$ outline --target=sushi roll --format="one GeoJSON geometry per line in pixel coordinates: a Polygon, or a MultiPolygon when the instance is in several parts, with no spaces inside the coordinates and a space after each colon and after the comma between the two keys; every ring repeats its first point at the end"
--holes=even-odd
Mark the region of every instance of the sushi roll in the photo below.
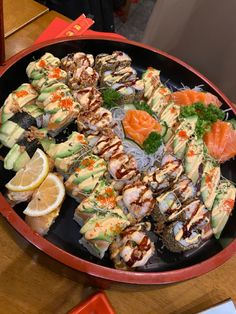
{"type": "Polygon", "coordinates": [[[154,93],[157,88],[161,85],[160,75],[160,71],[151,67],[147,67],[149,68],[144,72],[142,76],[142,80],[144,81],[145,90],[144,91],[144,96],[148,99],[150,99],[154,93]]]}
{"type": "Polygon", "coordinates": [[[127,210],[129,214],[131,222],[137,222],[141,221],[144,217],[149,216],[152,212],[154,208],[155,203],[155,199],[153,198],[152,191],[144,184],[140,181],[138,181],[134,182],[134,183],[126,185],[125,186],[122,191],[122,199],[124,206],[127,210]]]}
{"type": "Polygon", "coordinates": [[[102,105],[103,101],[102,95],[101,94],[96,88],[92,87],[89,87],[82,89],[75,91],[74,91],[73,95],[76,100],[80,104],[81,110],[88,111],[95,111],[102,105]]]}
{"type": "Polygon", "coordinates": [[[110,87],[116,83],[122,83],[133,82],[137,80],[137,74],[136,70],[129,66],[123,68],[117,69],[114,71],[105,71],[101,79],[101,86],[106,87],[110,87]]]}
{"type": "Polygon", "coordinates": [[[133,87],[128,85],[129,84],[121,83],[115,83],[110,87],[119,93],[121,97],[120,98],[117,103],[121,105],[122,104],[128,104],[132,103],[135,99],[135,91],[133,87]]]}
{"type": "Polygon", "coordinates": [[[202,166],[204,154],[203,152],[204,148],[203,140],[202,139],[198,139],[194,137],[188,143],[188,145],[185,154],[184,163],[184,167],[186,175],[191,179],[194,184],[195,184],[199,181],[201,172],[200,169],[202,166]]]}
{"type": "Polygon", "coordinates": [[[35,79],[31,81],[32,86],[39,92],[43,91],[46,88],[48,88],[53,85],[59,82],[65,83],[67,79],[67,73],[61,69],[59,68],[54,68],[52,69],[47,71],[46,70],[44,75],[38,79],[35,79]]]}
{"type": "MultiPolygon", "coordinates": [[[[146,89],[144,93],[144,96],[148,98],[147,103],[155,113],[159,116],[163,110],[164,109],[166,108],[169,102],[168,97],[168,96],[171,92],[168,88],[161,84],[156,86],[158,87],[157,88],[153,90],[150,86],[150,91],[149,91],[146,89]],[[150,96],[149,94],[150,92],[150,96]]],[[[144,83],[145,87],[148,85],[144,83]]]]}
{"type": "Polygon", "coordinates": [[[42,236],[45,236],[48,232],[50,228],[55,221],[56,219],[59,215],[60,211],[60,207],[56,209],[48,214],[41,216],[37,217],[25,216],[25,221],[34,232],[36,232],[42,236]]]}
{"type": "Polygon", "coordinates": [[[36,118],[30,114],[29,114],[25,112],[19,112],[15,114],[15,115],[0,126],[0,142],[5,146],[9,148],[12,148],[19,140],[23,138],[27,135],[26,131],[29,131],[30,128],[43,125],[42,124],[42,122],[43,116],[41,112],[37,112],[36,114],[36,118]]]}
{"type": "Polygon", "coordinates": [[[182,175],[176,183],[175,182],[171,189],[175,194],[177,196],[181,203],[184,203],[194,198],[196,198],[195,197],[197,193],[197,189],[193,182],[186,176],[184,175],[182,175]]]}
{"type": "Polygon", "coordinates": [[[200,194],[203,201],[206,207],[207,207],[210,211],[212,207],[217,193],[217,188],[219,184],[220,180],[221,171],[220,170],[220,166],[215,163],[215,161],[211,160],[207,160],[204,165],[203,170],[201,181],[200,190],[200,194]]]}
{"type": "Polygon", "coordinates": [[[167,143],[170,138],[174,135],[174,129],[178,126],[179,122],[178,118],[180,113],[180,106],[178,106],[172,103],[169,103],[167,106],[164,102],[163,104],[163,108],[161,110],[160,107],[159,105],[158,108],[159,110],[153,110],[154,109],[152,106],[152,110],[158,115],[161,122],[161,123],[165,123],[167,127],[167,131],[163,139],[164,143],[167,143]]]}
{"type": "Polygon", "coordinates": [[[130,66],[131,62],[131,58],[126,54],[124,52],[118,51],[114,51],[111,55],[103,53],[96,56],[95,61],[95,68],[97,72],[98,72],[100,76],[104,71],[109,70],[114,70],[117,68],[121,68],[125,67],[130,66]]]}
{"type": "Polygon", "coordinates": [[[150,239],[146,233],[151,229],[151,225],[148,221],[144,223],[140,223],[133,226],[127,228],[122,232],[118,235],[110,247],[110,256],[113,261],[114,265],[116,269],[129,270],[133,270],[137,267],[140,267],[145,265],[154,253],[155,251],[154,243],[150,239]]]}
{"type": "Polygon", "coordinates": [[[183,166],[181,160],[175,158],[170,155],[163,157],[162,165],[154,171],[145,175],[143,179],[144,183],[146,183],[151,189],[154,193],[159,194],[166,190],[170,188],[170,186],[176,182],[179,178],[183,172],[183,166]]]}
{"type": "Polygon", "coordinates": [[[114,155],[119,154],[123,152],[123,147],[122,142],[119,137],[115,135],[112,131],[113,130],[108,130],[101,135],[96,143],[96,144],[93,149],[93,152],[94,154],[99,156],[106,160],[108,160],[114,155]]]}
{"type": "Polygon", "coordinates": [[[81,68],[77,68],[75,72],[73,74],[68,80],[68,86],[73,90],[78,90],[82,88],[91,87],[96,87],[98,83],[99,75],[93,68],[89,67],[79,67],[81,68]]]}
{"type": "Polygon", "coordinates": [[[13,207],[18,204],[21,203],[25,202],[29,202],[33,196],[34,190],[21,192],[17,192],[8,190],[4,196],[7,201],[11,207],[13,207]]]}
{"type": "Polygon", "coordinates": [[[107,169],[106,162],[102,159],[94,155],[91,155],[86,157],[81,161],[79,165],[69,177],[65,183],[66,190],[68,194],[79,202],[85,197],[91,194],[97,184],[104,174],[107,169]]]}
{"type": "Polygon", "coordinates": [[[136,179],[139,173],[137,169],[137,163],[134,157],[123,152],[115,155],[112,155],[108,163],[108,170],[112,178],[119,182],[119,180],[121,184],[129,183],[133,180],[136,179]]]}
{"type": "Polygon", "coordinates": [[[68,98],[68,97],[72,98],[72,96],[70,90],[68,86],[61,82],[58,82],[48,87],[41,89],[40,93],[36,101],[36,105],[43,109],[45,108],[52,103],[57,102],[58,102],[63,98],[68,98]]]}
{"type": "Polygon", "coordinates": [[[108,110],[102,107],[99,107],[93,111],[87,110],[88,111],[81,110],[77,118],[77,123],[78,131],[86,133],[87,135],[92,134],[97,134],[103,130],[112,126],[113,122],[112,117],[112,113],[108,110]]]}
{"type": "Polygon", "coordinates": [[[50,53],[45,53],[41,58],[35,61],[30,62],[26,69],[26,72],[30,80],[37,80],[44,76],[45,76],[45,72],[52,69],[57,68],[59,67],[61,63],[59,58],[58,58],[54,56],[50,53]]]}
{"type": "Polygon", "coordinates": [[[82,226],[85,222],[95,214],[98,212],[104,212],[111,211],[115,208],[117,207],[117,194],[113,188],[104,180],[100,180],[92,193],[80,203],[76,209],[75,208],[74,219],[75,221],[82,226]]]}
{"type": "Polygon", "coordinates": [[[156,198],[156,203],[153,212],[152,216],[154,221],[155,227],[155,232],[158,234],[162,234],[163,231],[165,227],[165,224],[175,220],[178,215],[181,208],[181,203],[174,192],[170,191],[169,191],[162,194],[156,198]]]}
{"type": "Polygon", "coordinates": [[[33,104],[38,96],[38,94],[32,86],[33,85],[26,83],[24,83],[21,85],[7,97],[1,109],[0,118],[0,122],[1,124],[7,121],[17,113],[22,111],[24,106],[33,104]]]}
{"type": "Polygon", "coordinates": [[[144,83],[143,81],[138,79],[139,80],[136,80],[132,86],[132,87],[134,90],[135,94],[134,101],[139,101],[143,98],[144,94],[144,83]]]}
{"type": "Polygon", "coordinates": [[[78,53],[73,53],[69,54],[63,58],[61,60],[61,68],[67,72],[68,72],[69,76],[74,73],[77,69],[77,68],[84,67],[93,67],[94,63],[94,58],[92,54],[86,54],[82,52],[76,52],[78,53]]]}
{"type": "Polygon", "coordinates": [[[86,222],[80,230],[80,232],[83,236],[79,242],[93,255],[99,258],[103,258],[105,253],[108,249],[110,245],[114,240],[125,228],[129,226],[129,222],[127,218],[119,207],[118,207],[112,211],[105,212],[100,212],[95,214],[88,220],[86,222]]]}
{"type": "Polygon", "coordinates": [[[236,190],[235,186],[229,181],[225,179],[220,181],[217,188],[216,195],[213,205],[211,213],[211,220],[213,232],[215,236],[218,240],[225,226],[234,207],[235,202],[236,190]]]}
{"type": "Polygon", "coordinates": [[[171,224],[165,228],[162,237],[163,244],[172,252],[181,252],[197,247],[202,243],[203,239],[204,231],[210,223],[210,213],[205,207],[199,200],[195,200],[182,209],[182,219],[176,221],[171,224]]]}

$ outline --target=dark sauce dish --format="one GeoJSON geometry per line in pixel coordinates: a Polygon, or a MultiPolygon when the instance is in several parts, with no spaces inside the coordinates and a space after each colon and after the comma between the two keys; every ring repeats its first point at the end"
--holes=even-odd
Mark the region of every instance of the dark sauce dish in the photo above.
{"type": "MultiPolygon", "coordinates": [[[[219,266],[229,259],[236,251],[236,211],[234,210],[219,240],[212,238],[205,242],[202,246],[184,253],[172,253],[162,247],[162,243],[154,233],[150,232],[151,239],[155,241],[156,253],[145,266],[132,272],[113,269],[112,263],[107,255],[101,260],[93,256],[79,244],[80,234],[78,225],[73,219],[74,210],[77,205],[73,199],[67,197],[62,207],[60,215],[56,220],[46,237],[44,238],[33,232],[23,219],[22,210],[25,204],[11,208],[4,198],[4,186],[14,174],[2,168],[4,163],[0,160],[0,192],[0,212],[19,234],[39,249],[50,256],[68,267],[93,276],[111,281],[135,284],[164,284],[178,282],[202,275],[219,266]]],[[[223,104],[222,109],[229,109],[228,114],[230,119],[235,116],[235,111],[227,97],[202,75],[180,60],[163,52],[139,43],[132,42],[125,39],[115,40],[104,37],[87,36],[87,37],[58,39],[49,41],[32,47],[21,52],[7,61],[6,65],[0,69],[0,103],[2,104],[10,92],[16,89],[22,83],[29,81],[25,71],[27,66],[32,60],[40,58],[44,53],[49,52],[57,57],[61,58],[70,53],[80,51],[96,55],[100,53],[111,53],[116,50],[124,51],[131,57],[133,66],[140,76],[145,69],[150,66],[161,70],[161,81],[174,91],[184,85],[189,87],[202,86],[203,90],[210,92],[218,97],[223,104]]],[[[222,165],[221,170],[224,177],[236,183],[236,160],[230,160],[222,165]]],[[[0,151],[0,155],[4,157],[8,150],[3,147],[0,151]]]]}

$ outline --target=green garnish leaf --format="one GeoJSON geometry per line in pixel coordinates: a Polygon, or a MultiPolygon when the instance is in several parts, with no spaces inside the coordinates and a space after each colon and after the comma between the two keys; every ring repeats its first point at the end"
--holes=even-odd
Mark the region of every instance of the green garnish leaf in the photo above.
{"type": "Polygon", "coordinates": [[[140,110],[145,111],[151,115],[151,116],[155,116],[155,114],[147,103],[143,101],[139,102],[134,102],[134,105],[137,110],[140,110]]]}
{"type": "Polygon", "coordinates": [[[225,114],[222,110],[215,106],[215,105],[211,104],[207,106],[202,103],[199,102],[189,106],[185,106],[181,107],[180,116],[184,118],[196,115],[198,116],[198,120],[196,126],[196,134],[198,138],[202,138],[205,133],[210,130],[212,124],[218,120],[223,120],[225,116],[225,114]]]}
{"type": "Polygon", "coordinates": [[[121,94],[116,91],[116,90],[109,88],[102,90],[103,103],[103,107],[110,109],[119,106],[119,104],[118,104],[121,97],[121,94]]]}
{"type": "Polygon", "coordinates": [[[161,146],[162,142],[162,138],[160,134],[156,132],[151,132],[148,137],[143,143],[143,149],[144,149],[146,153],[151,154],[155,153],[160,146],[161,146]]]}

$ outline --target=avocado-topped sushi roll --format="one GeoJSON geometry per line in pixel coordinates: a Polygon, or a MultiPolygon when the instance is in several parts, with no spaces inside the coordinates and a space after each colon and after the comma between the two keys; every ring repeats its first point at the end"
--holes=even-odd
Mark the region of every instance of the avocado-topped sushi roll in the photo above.
{"type": "Polygon", "coordinates": [[[210,223],[210,213],[200,201],[197,200],[192,202],[181,211],[183,215],[182,220],[178,220],[174,222],[165,228],[162,237],[163,243],[170,251],[175,252],[180,252],[188,250],[197,247],[202,243],[205,229],[210,223]]]}
{"type": "Polygon", "coordinates": [[[102,159],[94,155],[91,155],[86,157],[81,161],[79,165],[70,176],[66,182],[65,181],[65,186],[68,194],[72,197],[79,201],[90,194],[91,194],[100,179],[104,174],[107,169],[106,162],[102,159]]]}
{"type": "Polygon", "coordinates": [[[63,58],[61,60],[61,68],[67,72],[68,72],[70,76],[72,74],[78,69],[76,68],[85,67],[93,67],[94,63],[94,58],[92,54],[88,54],[81,52],[76,52],[78,53],[73,53],[69,54],[63,58]]]}
{"type": "Polygon", "coordinates": [[[108,184],[105,180],[101,179],[98,183],[94,190],[88,197],[83,200],[82,201],[75,210],[74,216],[74,220],[80,224],[81,225],[83,225],[85,221],[92,217],[92,216],[98,212],[103,212],[112,211],[113,209],[117,207],[117,194],[110,184],[108,184]]]}
{"type": "Polygon", "coordinates": [[[4,103],[2,108],[1,109],[0,120],[1,124],[7,121],[17,113],[22,111],[24,106],[33,104],[38,96],[38,94],[32,86],[33,85],[26,83],[24,83],[21,85],[14,91],[8,96],[4,103]]]}
{"type": "Polygon", "coordinates": [[[118,235],[110,247],[110,256],[114,263],[115,268],[120,269],[127,270],[131,270],[145,265],[154,253],[155,251],[154,243],[150,239],[146,233],[151,229],[151,225],[148,221],[144,223],[140,223],[133,226],[127,228],[122,232],[118,235]]]}
{"type": "Polygon", "coordinates": [[[73,95],[74,97],[78,102],[80,104],[81,110],[88,111],[95,111],[102,105],[103,101],[102,95],[101,94],[96,88],[92,87],[88,87],[73,92],[73,95]]]}
{"type": "Polygon", "coordinates": [[[167,144],[173,150],[173,154],[178,158],[183,160],[185,153],[187,146],[188,143],[192,136],[194,135],[196,126],[198,120],[198,116],[192,116],[190,117],[184,118],[176,130],[174,135],[169,141],[167,144]]]}
{"type": "Polygon", "coordinates": [[[55,165],[58,171],[65,176],[70,174],[73,170],[85,156],[89,153],[90,149],[88,146],[88,143],[84,135],[77,132],[72,132],[67,141],[57,144],[53,143],[49,146],[47,150],[47,154],[55,160],[55,165]]]}
{"type": "Polygon", "coordinates": [[[79,241],[82,245],[86,247],[91,254],[97,256],[98,258],[102,258],[117,235],[119,235],[128,225],[129,227],[129,222],[127,218],[119,207],[112,210],[114,211],[102,212],[98,212],[87,221],[83,226],[80,231],[83,236],[83,238],[79,241]]]}
{"type": "Polygon", "coordinates": [[[159,194],[163,191],[170,188],[171,185],[177,181],[183,172],[183,166],[181,161],[171,156],[171,157],[166,156],[164,159],[165,160],[162,164],[160,168],[158,168],[154,171],[144,176],[143,181],[151,188],[153,192],[159,194]]]}
{"type": "Polygon", "coordinates": [[[203,160],[203,148],[204,148],[202,139],[198,139],[194,138],[188,142],[188,145],[185,153],[184,166],[185,172],[186,174],[192,181],[195,185],[198,181],[200,176],[201,171],[200,170],[200,166],[202,166],[203,160]]]}
{"type": "Polygon", "coordinates": [[[234,185],[229,181],[225,179],[220,181],[217,187],[215,200],[214,201],[211,213],[211,221],[213,232],[213,233],[218,240],[225,226],[234,207],[235,201],[236,189],[234,185]]]}
{"type": "Polygon", "coordinates": [[[206,207],[210,210],[211,210],[213,204],[216,196],[217,194],[217,188],[220,181],[220,176],[221,174],[220,167],[215,161],[211,160],[207,160],[204,165],[203,170],[203,174],[202,174],[200,191],[201,197],[206,207]]]}
{"type": "Polygon", "coordinates": [[[146,96],[148,99],[147,103],[155,113],[159,116],[163,110],[167,107],[168,103],[168,97],[167,97],[171,92],[167,87],[161,84],[156,86],[158,87],[157,88],[153,90],[152,85],[148,82],[145,86],[145,87],[149,86],[147,84],[149,83],[150,85],[150,90],[146,89],[145,92],[146,92],[146,96]]]}
{"type": "Polygon", "coordinates": [[[93,153],[105,159],[105,160],[109,160],[112,156],[123,152],[123,147],[122,142],[119,137],[115,135],[111,129],[109,131],[109,129],[106,131],[100,136],[93,149],[93,153]]]}
{"type": "Polygon", "coordinates": [[[59,67],[61,62],[60,63],[60,59],[54,56],[50,53],[45,53],[41,58],[35,61],[30,62],[26,69],[26,72],[30,80],[37,80],[44,76],[46,71],[59,67]]]}
{"type": "Polygon", "coordinates": [[[160,78],[160,71],[155,69],[151,67],[147,67],[149,68],[143,73],[142,78],[142,79],[144,82],[145,87],[144,96],[148,99],[153,95],[154,91],[158,88],[161,83],[160,78]]]}
{"type": "Polygon", "coordinates": [[[88,111],[81,110],[77,118],[77,122],[78,130],[79,132],[83,132],[87,134],[97,134],[103,130],[112,126],[113,122],[112,117],[112,113],[108,110],[106,108],[100,107],[94,110],[95,111],[87,110],[88,111]]]}
{"type": "Polygon", "coordinates": [[[39,92],[43,91],[46,88],[48,88],[53,85],[59,82],[65,83],[67,79],[67,73],[61,69],[57,67],[50,70],[45,71],[44,75],[38,79],[33,79],[31,82],[32,86],[39,92]]]}
{"type": "Polygon", "coordinates": [[[129,216],[131,221],[138,222],[142,220],[145,216],[149,216],[152,212],[154,208],[155,202],[154,197],[153,199],[152,191],[144,184],[140,181],[136,181],[136,182],[129,184],[125,185],[125,186],[122,191],[122,201],[125,207],[129,214],[128,216],[129,216]]]}
{"type": "Polygon", "coordinates": [[[8,120],[1,125],[0,128],[0,142],[5,146],[11,148],[15,143],[16,145],[17,141],[26,136],[26,131],[28,131],[30,127],[40,127],[42,124],[43,119],[43,115],[41,111],[40,110],[36,110],[33,112],[28,113],[26,112],[18,112],[8,120]]]}
{"type": "Polygon", "coordinates": [[[27,131],[24,132],[24,137],[18,140],[16,144],[14,144],[4,159],[4,168],[10,170],[18,171],[25,166],[38,148],[42,149],[47,147],[51,144],[51,140],[47,136],[47,130],[43,129],[38,129],[34,127],[30,127],[27,131]]]}
{"type": "MultiPolygon", "coordinates": [[[[167,105],[163,103],[163,110],[160,110],[159,118],[162,123],[164,122],[166,124],[167,128],[167,132],[164,137],[163,139],[164,143],[167,143],[169,139],[173,136],[175,127],[177,126],[179,122],[178,119],[180,112],[180,106],[178,106],[172,103],[170,103],[167,105]]],[[[154,111],[152,106],[152,110],[155,112],[157,112],[155,109],[154,111]]]]}
{"type": "Polygon", "coordinates": [[[96,56],[95,61],[95,67],[98,73],[101,75],[104,71],[109,70],[114,70],[117,68],[121,68],[125,67],[130,66],[131,62],[131,58],[128,55],[121,51],[114,51],[113,53],[109,55],[110,54],[103,53],[96,56]]]}

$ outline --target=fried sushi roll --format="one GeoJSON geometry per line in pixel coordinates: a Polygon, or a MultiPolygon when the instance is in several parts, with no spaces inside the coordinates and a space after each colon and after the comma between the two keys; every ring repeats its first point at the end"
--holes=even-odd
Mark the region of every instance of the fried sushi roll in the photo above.
{"type": "Polygon", "coordinates": [[[111,55],[103,53],[96,56],[95,61],[95,66],[96,70],[99,74],[100,76],[104,71],[109,70],[114,70],[117,68],[121,68],[125,67],[130,66],[131,62],[131,58],[126,54],[124,52],[118,51],[114,51],[111,55]]]}
{"type": "Polygon", "coordinates": [[[21,203],[25,202],[29,202],[31,199],[34,192],[34,190],[22,192],[17,192],[8,190],[6,194],[5,193],[5,197],[8,203],[13,207],[18,204],[21,203]]]}
{"type": "Polygon", "coordinates": [[[118,83],[122,83],[133,82],[137,80],[137,74],[136,70],[129,66],[128,67],[120,68],[113,71],[105,71],[101,79],[101,85],[105,87],[110,87],[115,84],[118,83]]]}
{"type": "Polygon", "coordinates": [[[75,170],[69,177],[65,183],[66,190],[69,195],[79,202],[85,197],[91,194],[100,179],[104,174],[107,169],[106,162],[102,159],[94,155],[91,155],[86,157],[81,161],[79,165],[75,170]]]}
{"type": "Polygon", "coordinates": [[[76,52],[78,53],[73,53],[69,54],[65,57],[61,59],[61,68],[67,72],[68,72],[70,76],[78,69],[76,68],[85,67],[93,67],[94,63],[94,58],[92,54],[86,54],[82,52],[76,52]]]}
{"type": "Polygon", "coordinates": [[[155,251],[154,243],[150,240],[146,233],[148,231],[151,229],[151,225],[148,221],[144,223],[140,223],[133,226],[129,227],[119,234],[111,245],[110,248],[110,256],[113,261],[115,268],[125,270],[133,270],[137,267],[140,267],[145,265],[154,253],[155,251]]]}
{"type": "Polygon", "coordinates": [[[111,129],[109,129],[103,133],[99,138],[96,143],[96,144],[93,149],[93,153],[101,157],[106,160],[108,160],[114,155],[115,155],[119,154],[123,152],[123,147],[122,142],[119,137],[115,135],[111,129]]]}
{"type": "Polygon", "coordinates": [[[180,252],[188,250],[199,246],[203,242],[205,234],[205,230],[208,225],[210,225],[210,213],[200,201],[196,200],[187,206],[182,210],[182,219],[174,222],[172,224],[165,228],[162,237],[163,244],[172,252],[180,252]]]}
{"type": "Polygon", "coordinates": [[[140,181],[137,181],[131,184],[125,185],[122,191],[122,201],[125,208],[128,212],[128,215],[131,221],[135,223],[140,221],[145,217],[150,215],[154,209],[155,201],[153,197],[152,192],[147,186],[140,181]]]}
{"type": "Polygon", "coordinates": [[[183,172],[183,166],[181,161],[180,160],[168,155],[168,156],[164,157],[161,167],[156,169],[155,171],[148,174],[143,178],[144,183],[146,183],[151,189],[154,193],[159,194],[169,188],[173,184],[177,181],[183,172]]]}
{"type": "Polygon", "coordinates": [[[99,258],[103,258],[105,253],[108,249],[110,245],[119,234],[128,226],[129,226],[129,222],[127,218],[119,207],[112,210],[114,211],[110,211],[103,213],[101,212],[97,213],[84,224],[80,231],[83,236],[79,242],[93,255],[99,258]]]}
{"type": "Polygon", "coordinates": [[[117,91],[121,96],[119,100],[119,104],[124,104],[129,103],[129,104],[135,101],[139,101],[142,99],[144,91],[144,84],[142,80],[140,80],[136,79],[136,80],[124,83],[116,83],[111,86],[111,88],[117,91]]]}
{"type": "Polygon", "coordinates": [[[183,175],[182,175],[176,183],[172,186],[172,190],[178,198],[182,204],[183,203],[184,203],[194,198],[196,198],[195,197],[197,193],[197,189],[196,187],[193,183],[187,176],[183,175]]]}
{"type": "Polygon", "coordinates": [[[117,194],[113,188],[104,180],[100,180],[92,193],[80,203],[76,209],[75,208],[74,219],[75,221],[82,226],[85,222],[95,214],[101,212],[107,213],[105,212],[110,211],[117,207],[117,194]]]}
{"type": "Polygon", "coordinates": [[[102,95],[101,94],[96,88],[92,87],[86,87],[88,88],[81,89],[73,92],[73,95],[74,97],[78,102],[80,104],[81,110],[86,111],[96,111],[102,105],[103,101],[102,95]]]}
{"type": "Polygon", "coordinates": [[[75,72],[73,74],[68,80],[68,86],[73,90],[77,90],[88,87],[96,87],[98,83],[99,75],[93,68],[89,67],[79,67],[81,68],[77,68],[75,72]]]}
{"type": "Polygon", "coordinates": [[[81,110],[77,118],[77,121],[78,131],[86,133],[87,135],[91,134],[96,135],[102,131],[103,130],[108,128],[112,126],[113,122],[112,117],[112,113],[108,110],[102,107],[99,107],[93,111],[87,110],[88,111],[81,110]]]}
{"type": "Polygon", "coordinates": [[[0,116],[0,124],[2,124],[14,116],[16,113],[21,112],[24,110],[23,108],[34,104],[35,101],[38,96],[38,94],[32,86],[33,85],[26,83],[24,83],[21,85],[7,97],[1,109],[0,116]]]}

